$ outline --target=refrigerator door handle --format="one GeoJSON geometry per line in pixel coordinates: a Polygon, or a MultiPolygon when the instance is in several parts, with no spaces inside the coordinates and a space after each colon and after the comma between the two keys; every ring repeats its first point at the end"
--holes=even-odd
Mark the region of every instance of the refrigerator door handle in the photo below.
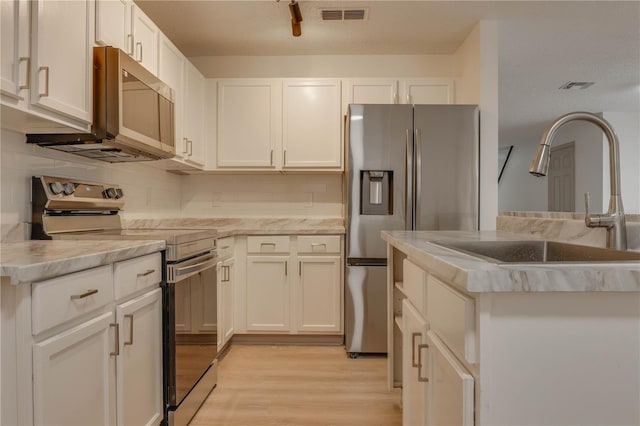
{"type": "Polygon", "coordinates": [[[415,154],[414,181],[414,206],[413,210],[414,214],[414,218],[413,229],[420,229],[420,217],[422,173],[421,138],[421,130],[417,127],[415,130],[415,154]]]}
{"type": "Polygon", "coordinates": [[[409,174],[412,169],[413,160],[410,143],[410,129],[406,129],[405,138],[405,230],[412,230],[412,224],[413,198],[412,182],[413,178],[409,174]]]}

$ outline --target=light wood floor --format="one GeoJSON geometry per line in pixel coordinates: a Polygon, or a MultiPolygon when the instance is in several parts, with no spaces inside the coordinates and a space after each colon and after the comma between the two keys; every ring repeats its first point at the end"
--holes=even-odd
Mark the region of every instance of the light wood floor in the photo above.
{"type": "Polygon", "coordinates": [[[390,426],[401,425],[400,390],[388,391],[386,383],[386,357],[361,357],[357,359],[349,359],[343,346],[291,346],[241,345],[235,344],[219,365],[218,384],[192,421],[190,425],[246,425],[259,426],[263,425],[328,426],[348,425],[367,426],[390,426]]]}

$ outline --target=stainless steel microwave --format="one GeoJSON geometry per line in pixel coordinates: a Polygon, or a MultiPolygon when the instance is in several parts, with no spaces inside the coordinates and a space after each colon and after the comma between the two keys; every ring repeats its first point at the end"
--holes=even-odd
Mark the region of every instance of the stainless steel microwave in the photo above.
{"type": "Polygon", "coordinates": [[[41,146],[105,161],[114,162],[146,161],[173,157],[175,153],[174,93],[172,88],[165,84],[123,51],[113,47],[94,47],[93,54],[93,120],[91,133],[40,134],[27,134],[27,142],[41,146]]]}

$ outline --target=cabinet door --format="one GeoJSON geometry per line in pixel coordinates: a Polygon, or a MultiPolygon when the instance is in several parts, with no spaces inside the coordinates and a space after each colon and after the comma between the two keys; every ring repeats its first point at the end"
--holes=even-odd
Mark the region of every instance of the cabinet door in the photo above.
{"type": "Polygon", "coordinates": [[[148,18],[137,6],[133,6],[133,37],[134,41],[133,58],[144,66],[148,70],[156,76],[158,73],[158,55],[159,37],[160,31],[150,18],[148,18]]]}
{"type": "Polygon", "coordinates": [[[331,168],[340,169],[342,165],[341,123],[342,123],[340,91],[341,84],[339,80],[285,80],[283,84],[283,168],[331,168]]]}
{"type": "Polygon", "coordinates": [[[234,334],[234,322],[233,318],[234,312],[233,306],[234,302],[233,272],[234,262],[233,258],[218,263],[218,316],[219,320],[218,347],[219,352],[234,334]]]}
{"type": "Polygon", "coordinates": [[[219,80],[218,85],[218,106],[217,167],[255,167],[270,169],[275,168],[275,156],[276,142],[281,136],[281,85],[278,80],[268,79],[244,79],[240,80],[219,80]]]}
{"type": "Polygon", "coordinates": [[[129,0],[97,0],[95,5],[96,9],[96,26],[95,31],[97,44],[116,47],[132,55],[133,35],[131,32],[131,11],[132,5],[129,0]]]}
{"type": "Polygon", "coordinates": [[[34,371],[33,384],[34,408],[34,424],[41,425],[116,425],[116,390],[115,386],[116,374],[114,354],[116,350],[115,333],[112,329],[113,313],[109,312],[34,345],[33,352],[34,371]]]}
{"type": "Polygon", "coordinates": [[[343,114],[347,114],[347,106],[351,104],[393,104],[398,103],[398,79],[359,79],[357,80],[348,80],[344,82],[343,93],[343,114]]]}
{"type": "Polygon", "coordinates": [[[290,297],[288,257],[280,256],[247,256],[246,299],[247,331],[290,331],[290,297]]]}
{"type": "Polygon", "coordinates": [[[429,79],[412,79],[403,81],[403,90],[404,98],[403,102],[409,104],[454,104],[454,83],[453,79],[441,78],[431,78],[429,79]]]}
{"type": "Polygon", "coordinates": [[[2,94],[18,99],[22,99],[20,90],[28,88],[29,58],[29,2],[25,0],[5,0],[0,2],[1,12],[1,28],[0,73],[2,94]]]}
{"type": "Polygon", "coordinates": [[[453,425],[472,426],[474,422],[474,378],[454,356],[439,337],[434,332],[428,331],[427,336],[429,370],[428,375],[429,380],[428,397],[428,425],[453,425]]]}
{"type": "Polygon", "coordinates": [[[341,332],[341,256],[298,256],[298,269],[299,281],[296,287],[297,299],[297,330],[302,331],[333,332],[341,332]]]}
{"type": "Polygon", "coordinates": [[[403,424],[415,426],[426,425],[427,405],[427,376],[428,364],[426,346],[426,340],[428,328],[427,322],[417,309],[406,299],[402,302],[402,402],[403,424]]]}
{"type": "Polygon", "coordinates": [[[166,36],[160,36],[158,77],[174,90],[175,100],[174,105],[175,143],[176,157],[182,159],[188,156],[185,132],[184,127],[185,108],[184,95],[185,65],[186,59],[184,56],[166,36]]]}
{"type": "Polygon", "coordinates": [[[204,133],[205,86],[205,79],[195,67],[190,62],[186,61],[185,66],[185,109],[184,118],[186,145],[187,156],[185,159],[189,162],[200,166],[204,166],[205,162],[206,149],[204,133]]]}
{"type": "Polygon", "coordinates": [[[93,30],[92,15],[94,2],[90,0],[81,0],[68,2],[40,0],[32,3],[32,42],[31,103],[43,107],[86,123],[92,123],[92,62],[93,30]]]}
{"type": "Polygon", "coordinates": [[[163,371],[162,356],[162,295],[160,287],[134,299],[119,305],[116,310],[117,321],[120,327],[120,354],[117,358],[117,425],[158,425],[163,418],[163,383],[162,375],[163,371]]]}

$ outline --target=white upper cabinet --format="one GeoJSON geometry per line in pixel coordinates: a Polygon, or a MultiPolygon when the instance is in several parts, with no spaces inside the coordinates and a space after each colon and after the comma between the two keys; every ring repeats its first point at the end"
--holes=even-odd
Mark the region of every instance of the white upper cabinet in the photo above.
{"type": "Polygon", "coordinates": [[[346,115],[348,104],[393,104],[398,103],[398,91],[399,83],[397,79],[353,79],[343,81],[343,110],[346,115]]]}
{"type": "Polygon", "coordinates": [[[206,157],[206,146],[204,130],[205,88],[205,80],[201,73],[190,62],[186,61],[185,66],[184,99],[184,136],[183,140],[186,146],[184,159],[189,162],[199,166],[204,166],[206,157]]]}
{"type": "Polygon", "coordinates": [[[96,32],[96,43],[103,45],[116,47],[132,55],[133,51],[132,16],[132,12],[133,4],[128,0],[96,0],[96,32]]]}
{"type": "Polygon", "coordinates": [[[340,80],[308,80],[286,79],[283,84],[283,168],[327,168],[340,169],[342,164],[341,126],[341,85],[340,80]]]}
{"type": "Polygon", "coordinates": [[[409,79],[401,81],[401,93],[403,94],[402,103],[411,104],[454,104],[454,80],[450,78],[422,78],[420,79],[409,79]]]}
{"type": "Polygon", "coordinates": [[[281,81],[273,79],[250,79],[228,80],[218,81],[218,109],[217,166],[221,168],[250,168],[275,169],[274,151],[281,132],[281,81]]]}
{"type": "Polygon", "coordinates": [[[31,3],[32,24],[31,69],[31,87],[30,98],[31,104],[68,116],[86,123],[92,123],[92,78],[93,12],[94,2],[89,0],[81,0],[69,2],[40,0],[31,3]]]}
{"type": "Polygon", "coordinates": [[[133,6],[133,58],[144,66],[148,70],[156,76],[158,73],[158,51],[160,31],[150,18],[148,18],[137,6],[133,6]]]}
{"type": "Polygon", "coordinates": [[[2,94],[17,99],[23,99],[22,90],[28,88],[29,78],[29,70],[28,65],[30,64],[29,53],[29,2],[24,0],[5,0],[0,2],[1,12],[1,29],[0,66],[1,90],[2,94]]]}

